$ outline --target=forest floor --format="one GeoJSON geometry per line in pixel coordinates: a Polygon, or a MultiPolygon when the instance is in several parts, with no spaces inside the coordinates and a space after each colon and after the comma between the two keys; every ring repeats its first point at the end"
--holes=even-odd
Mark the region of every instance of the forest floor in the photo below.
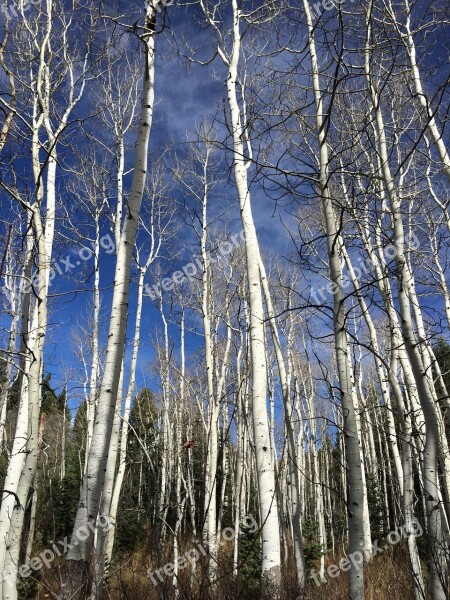
{"type": "MultiPolygon", "coordinates": [[[[259,591],[257,578],[251,576],[249,565],[243,569],[243,576],[247,577],[247,581],[237,581],[230,573],[228,561],[224,558],[219,561],[218,570],[219,574],[217,586],[214,591],[206,584],[207,578],[200,573],[200,564],[195,579],[191,579],[190,568],[179,573],[179,600],[348,600],[348,587],[346,573],[340,572],[332,578],[327,573],[327,569],[333,565],[338,565],[343,556],[327,556],[325,563],[325,582],[320,585],[315,584],[309,569],[308,586],[306,592],[301,596],[293,583],[293,565],[284,565],[283,588],[277,595],[276,590],[268,596],[263,596],[259,591]]],[[[112,600],[172,600],[176,598],[172,577],[163,577],[163,581],[155,586],[147,575],[148,563],[148,553],[139,550],[129,557],[112,566],[105,599],[112,600]]],[[[370,563],[365,565],[365,600],[415,600],[413,581],[411,577],[407,548],[402,544],[385,554],[375,557],[370,563]]],[[[36,600],[46,600],[52,597],[49,593],[49,588],[53,587],[50,579],[57,576],[49,572],[46,584],[40,587],[36,600]]],[[[424,576],[426,580],[426,571],[424,567],[424,576]]]]}

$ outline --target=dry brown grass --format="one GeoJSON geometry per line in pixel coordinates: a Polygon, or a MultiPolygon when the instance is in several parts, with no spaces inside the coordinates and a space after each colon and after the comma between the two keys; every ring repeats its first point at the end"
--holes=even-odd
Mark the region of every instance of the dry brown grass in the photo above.
{"type": "MultiPolygon", "coordinates": [[[[331,578],[326,574],[327,581],[318,588],[310,578],[306,592],[300,595],[294,584],[293,565],[286,563],[283,568],[283,588],[279,595],[274,591],[265,597],[253,590],[249,591],[242,586],[238,586],[230,571],[229,553],[225,552],[221,558],[218,567],[219,579],[215,590],[211,590],[206,583],[205,564],[198,564],[196,575],[192,581],[190,567],[180,571],[179,584],[181,600],[274,600],[278,597],[282,600],[348,600],[347,573],[340,573],[336,578],[331,578]]],[[[173,600],[174,594],[171,577],[166,577],[163,583],[155,587],[147,576],[147,569],[158,569],[154,555],[153,560],[148,551],[141,550],[128,557],[123,557],[119,564],[113,565],[104,598],[110,600],[173,600]]],[[[407,549],[402,543],[377,557],[365,567],[365,600],[415,600],[407,549]]],[[[41,585],[38,600],[45,600],[56,597],[48,593],[48,588],[56,584],[58,567],[42,575],[46,582],[45,586],[41,585]]],[[[341,556],[330,557],[326,557],[326,568],[332,564],[338,564],[341,556]]],[[[160,556],[167,553],[157,552],[160,556]]],[[[187,546],[182,552],[189,550],[187,546]]]]}
{"type": "MultiPolygon", "coordinates": [[[[415,600],[413,581],[410,570],[407,549],[404,545],[400,545],[382,555],[375,557],[371,563],[365,565],[365,600],[415,600]]],[[[331,578],[326,575],[327,582],[318,588],[314,582],[310,582],[305,600],[348,600],[348,581],[346,573],[341,573],[335,578],[331,578]]],[[[333,564],[338,564],[341,557],[326,560],[326,566],[333,564]]]]}

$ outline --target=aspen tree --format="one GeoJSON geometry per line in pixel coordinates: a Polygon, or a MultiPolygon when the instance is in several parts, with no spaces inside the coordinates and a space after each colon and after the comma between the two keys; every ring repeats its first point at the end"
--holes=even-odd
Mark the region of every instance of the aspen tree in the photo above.
{"type": "MultiPolygon", "coordinates": [[[[315,34],[308,0],[303,0],[308,28],[308,41],[311,66],[316,115],[316,126],[319,145],[320,193],[327,235],[327,243],[330,278],[334,286],[333,305],[333,321],[336,358],[344,423],[345,450],[348,469],[348,499],[347,497],[349,554],[360,552],[365,543],[364,532],[364,484],[360,452],[357,417],[352,395],[352,386],[349,359],[346,318],[342,282],[342,271],[337,220],[330,192],[328,168],[329,159],[322,93],[320,85],[319,66],[315,43],[315,34]]],[[[364,600],[364,572],[363,565],[352,565],[349,571],[349,600],[364,600]]]]}
{"type": "Polygon", "coordinates": [[[376,141],[381,163],[381,173],[392,213],[396,254],[395,252],[396,273],[398,284],[398,295],[402,334],[424,416],[426,431],[426,439],[424,449],[423,473],[427,507],[427,518],[430,549],[430,591],[433,600],[444,600],[446,596],[446,578],[445,551],[441,513],[438,471],[439,443],[440,434],[437,410],[427,380],[427,375],[420,356],[420,350],[412,323],[410,295],[413,285],[405,256],[405,243],[403,217],[401,210],[401,201],[391,172],[384,120],[380,104],[380,99],[375,89],[370,67],[371,63],[369,47],[372,36],[373,3],[369,2],[366,15],[367,33],[365,51],[365,71],[370,98],[376,121],[376,141]]]}
{"type": "MultiPolygon", "coordinates": [[[[37,249],[34,293],[36,298],[25,318],[29,321],[23,331],[32,333],[27,339],[27,346],[24,375],[21,386],[20,417],[17,422],[16,439],[26,439],[25,450],[9,463],[7,477],[14,480],[11,490],[16,493],[18,501],[13,511],[10,499],[4,498],[0,512],[0,538],[6,542],[0,545],[0,568],[3,572],[4,578],[0,597],[10,600],[17,598],[16,579],[19,565],[20,545],[24,524],[26,500],[36,476],[40,448],[39,441],[40,407],[43,358],[48,316],[47,312],[49,284],[55,273],[51,266],[54,240],[57,196],[56,189],[57,155],[61,137],[66,127],[72,112],[83,96],[86,78],[88,49],[79,57],[78,78],[74,74],[74,56],[70,54],[68,39],[70,18],[60,17],[61,30],[58,38],[59,44],[51,44],[55,39],[53,18],[56,10],[53,0],[48,0],[44,9],[40,8],[35,18],[30,17],[20,8],[25,30],[24,57],[38,50],[38,58],[32,68],[28,70],[29,83],[35,90],[30,116],[26,111],[23,117],[27,130],[31,147],[31,168],[35,189],[33,202],[29,203],[23,200],[17,192],[10,190],[11,194],[28,213],[37,249]],[[65,82],[68,93],[61,110],[55,115],[53,103],[55,97],[60,91],[61,82],[65,82]],[[59,56],[60,65],[54,73],[55,53],[59,56]],[[45,161],[41,160],[42,149],[46,154],[45,161]]],[[[11,74],[22,86],[20,70],[15,74],[11,66],[11,74]]]]}
{"type": "Polygon", "coordinates": [[[99,394],[98,406],[93,430],[86,471],[83,481],[79,505],[72,535],[72,542],[78,541],[67,554],[67,568],[60,593],[62,598],[70,597],[89,588],[87,577],[87,567],[92,552],[93,538],[92,530],[87,536],[78,534],[90,525],[95,525],[100,509],[101,492],[104,486],[110,441],[113,427],[125,343],[132,254],[147,175],[148,147],[153,114],[154,96],[154,57],[157,7],[151,2],[145,4],[145,19],[144,30],[140,38],[144,49],[144,60],[141,107],[135,151],[133,178],[130,192],[127,199],[125,220],[118,250],[107,348],[105,366],[99,394]]]}
{"type": "MultiPolygon", "coordinates": [[[[222,34],[216,22],[216,7],[212,7],[201,1],[201,8],[208,24],[216,35],[217,43],[217,53],[227,71],[227,100],[231,123],[232,139],[233,169],[243,229],[245,234],[246,265],[249,295],[250,325],[250,339],[252,374],[252,388],[251,397],[261,525],[262,549],[262,576],[263,588],[279,587],[281,579],[281,562],[277,494],[275,480],[275,469],[267,410],[267,368],[264,338],[264,318],[260,266],[260,251],[252,211],[248,175],[251,164],[251,145],[243,123],[243,110],[238,99],[239,79],[239,64],[242,50],[241,46],[242,38],[241,26],[246,14],[238,6],[237,0],[231,0],[232,18],[231,36],[232,40],[231,52],[227,52],[222,34]]],[[[258,19],[258,15],[249,13],[249,20],[258,19]]]]}

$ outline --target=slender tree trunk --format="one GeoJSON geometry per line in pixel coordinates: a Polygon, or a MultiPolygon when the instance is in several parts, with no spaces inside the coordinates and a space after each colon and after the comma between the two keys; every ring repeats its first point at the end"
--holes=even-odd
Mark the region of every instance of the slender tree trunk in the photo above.
{"type": "Polygon", "coordinates": [[[437,148],[444,172],[450,183],[450,158],[443,137],[443,132],[440,132],[435,117],[435,113],[423,88],[417,57],[416,47],[412,30],[411,29],[411,7],[409,0],[405,0],[405,7],[406,17],[404,27],[400,27],[393,9],[393,4],[389,3],[390,14],[397,29],[401,41],[405,46],[410,68],[411,68],[415,95],[414,96],[423,110],[427,129],[430,133],[437,148]]]}
{"type": "MultiPolygon", "coordinates": [[[[280,541],[276,484],[267,408],[267,369],[264,339],[264,316],[259,265],[259,247],[252,212],[248,179],[248,169],[250,165],[245,159],[244,142],[245,134],[237,92],[238,83],[238,73],[242,35],[240,29],[241,13],[236,0],[231,0],[232,12],[232,49],[229,59],[222,45],[222,37],[218,34],[218,53],[228,70],[226,85],[231,124],[233,144],[233,167],[242,223],[245,237],[246,269],[249,294],[250,322],[250,339],[252,374],[252,388],[251,395],[254,443],[256,462],[261,525],[262,549],[262,576],[263,590],[275,589],[280,585],[281,575],[281,564],[280,541]]],[[[204,15],[217,34],[218,30],[205,6],[201,3],[204,15]]]]}
{"type": "Polygon", "coordinates": [[[240,344],[236,359],[236,394],[235,398],[237,427],[236,458],[235,496],[234,532],[235,530],[233,558],[233,574],[236,578],[238,574],[239,544],[240,534],[240,524],[245,512],[245,506],[246,488],[245,490],[246,479],[245,475],[246,463],[247,427],[245,405],[245,375],[242,374],[241,367],[242,354],[244,350],[244,336],[241,328],[240,331],[240,344]]]}
{"type": "Polygon", "coordinates": [[[394,416],[392,410],[391,401],[388,386],[388,376],[384,368],[376,330],[368,307],[360,288],[354,269],[347,251],[342,243],[342,251],[349,274],[353,284],[359,305],[367,327],[373,352],[378,381],[382,395],[384,405],[387,409],[388,429],[389,433],[388,437],[396,471],[397,479],[401,495],[403,494],[403,473],[395,426],[394,416]]]}
{"type": "MultiPolygon", "coordinates": [[[[344,421],[343,428],[348,475],[347,507],[348,521],[349,554],[360,552],[365,543],[364,510],[364,484],[358,435],[357,417],[352,397],[351,374],[349,368],[349,362],[347,334],[347,322],[345,310],[341,271],[341,261],[339,253],[339,236],[336,217],[329,189],[328,164],[329,160],[325,126],[323,117],[324,113],[320,83],[318,61],[316,51],[313,26],[308,0],[303,1],[308,27],[308,40],[312,71],[313,89],[315,101],[317,133],[320,147],[319,163],[320,167],[320,192],[326,228],[329,268],[334,290],[333,319],[336,358],[340,390],[341,403],[344,421]]],[[[349,600],[364,600],[364,572],[363,565],[358,566],[352,565],[349,571],[349,600]]]]}
{"type": "Polygon", "coordinates": [[[16,349],[18,334],[18,329],[20,314],[19,306],[20,300],[19,286],[15,282],[12,277],[6,277],[8,284],[10,308],[12,316],[7,348],[7,359],[4,375],[4,381],[0,388],[0,453],[6,441],[5,430],[7,411],[8,397],[12,381],[13,365],[12,357],[16,349]]]}
{"type": "Polygon", "coordinates": [[[2,600],[17,600],[16,581],[20,558],[20,545],[25,513],[25,507],[29,493],[36,475],[39,448],[39,423],[41,392],[41,381],[45,335],[47,324],[47,299],[49,280],[49,270],[53,245],[54,201],[54,184],[52,166],[56,169],[56,161],[53,165],[50,159],[47,192],[47,212],[45,234],[43,229],[40,214],[40,207],[36,206],[33,216],[33,221],[36,237],[39,247],[38,269],[39,279],[36,304],[31,327],[36,330],[35,339],[32,347],[30,366],[27,377],[28,389],[28,423],[25,456],[17,487],[17,495],[21,506],[16,505],[12,514],[3,571],[5,578],[2,589],[2,600]]]}
{"type": "Polygon", "coordinates": [[[96,232],[93,251],[94,267],[93,315],[92,330],[92,355],[91,370],[89,384],[89,395],[87,399],[86,413],[87,427],[87,431],[85,455],[85,470],[86,472],[88,458],[91,445],[97,402],[98,383],[99,371],[99,329],[100,307],[100,274],[99,263],[100,243],[99,216],[97,212],[95,224],[96,232]]]}
{"type": "Polygon", "coordinates": [[[135,160],[132,185],[127,204],[127,213],[118,251],[105,367],[101,385],[97,412],[88,459],[86,474],[84,478],[71,543],[78,542],[67,553],[67,570],[60,593],[62,598],[73,597],[73,593],[83,594],[83,588],[89,588],[86,576],[93,543],[93,536],[90,530],[87,538],[83,532],[89,524],[95,524],[100,510],[100,498],[104,485],[109,447],[113,425],[125,342],[132,253],[147,174],[148,149],[154,102],[154,54],[156,10],[151,3],[146,6],[146,17],[145,21],[147,32],[143,38],[145,50],[145,66],[144,70],[141,113],[135,151],[135,160]]]}
{"type": "Polygon", "coordinates": [[[201,309],[202,311],[206,373],[208,397],[208,430],[205,481],[204,513],[205,522],[203,536],[209,555],[208,571],[211,585],[214,583],[217,564],[217,507],[216,496],[218,449],[218,426],[220,398],[216,395],[214,387],[214,360],[211,324],[211,276],[210,265],[207,250],[207,238],[208,234],[207,217],[208,187],[207,175],[209,151],[208,145],[206,149],[207,154],[203,166],[203,172],[202,224],[201,241],[202,287],[201,309]]]}
{"type": "Polygon", "coordinates": [[[388,372],[392,390],[402,426],[402,451],[403,481],[402,485],[403,491],[403,506],[405,529],[407,534],[409,554],[411,562],[411,567],[414,580],[414,587],[416,600],[425,600],[425,591],[420,560],[417,546],[415,533],[412,527],[412,523],[414,518],[414,491],[413,468],[411,449],[411,437],[412,431],[410,414],[406,409],[401,390],[397,377],[398,368],[397,349],[393,346],[391,349],[391,356],[390,367],[388,372]]]}
{"type": "Polygon", "coordinates": [[[290,383],[283,355],[268,282],[263,261],[259,258],[261,281],[264,294],[272,337],[276,355],[282,390],[286,433],[287,433],[287,456],[289,475],[289,486],[290,511],[292,522],[292,530],[297,579],[299,585],[302,590],[305,584],[305,560],[303,550],[301,514],[301,501],[300,478],[296,444],[293,425],[293,408],[290,383]]]}
{"type": "Polygon", "coordinates": [[[423,469],[427,511],[428,530],[430,549],[430,588],[432,600],[444,600],[447,596],[447,576],[440,504],[439,499],[438,459],[439,455],[439,424],[437,412],[429,387],[420,354],[420,350],[413,330],[410,302],[410,293],[413,285],[405,256],[405,241],[401,203],[390,171],[389,160],[383,117],[381,111],[379,99],[372,82],[370,67],[370,53],[369,46],[371,39],[372,2],[370,2],[367,11],[367,33],[365,59],[366,77],[376,121],[377,145],[381,162],[381,172],[388,197],[390,201],[394,226],[396,272],[398,284],[398,294],[402,333],[408,358],[410,362],[425,420],[426,434],[423,469]]]}

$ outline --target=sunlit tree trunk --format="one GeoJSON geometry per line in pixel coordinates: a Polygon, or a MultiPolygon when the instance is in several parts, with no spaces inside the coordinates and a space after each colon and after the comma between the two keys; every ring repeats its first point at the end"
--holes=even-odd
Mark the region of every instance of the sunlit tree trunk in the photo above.
{"type": "MultiPolygon", "coordinates": [[[[343,430],[345,441],[345,450],[348,473],[348,489],[347,496],[349,554],[360,552],[365,543],[364,510],[364,484],[360,452],[357,417],[352,396],[351,374],[349,368],[349,360],[347,334],[347,320],[345,309],[341,270],[341,261],[339,249],[339,236],[337,220],[329,189],[329,177],[328,168],[329,158],[324,119],[324,109],[320,84],[319,67],[315,43],[315,34],[308,0],[303,1],[308,27],[308,41],[311,64],[313,91],[315,102],[317,135],[319,143],[320,192],[327,237],[327,243],[330,278],[333,285],[333,322],[336,358],[340,390],[341,405],[344,419],[343,430]]],[[[363,565],[357,566],[352,565],[349,571],[349,600],[364,600],[364,572],[363,565]]]]}
{"type": "Polygon", "coordinates": [[[289,487],[290,511],[292,523],[293,542],[298,584],[302,589],[305,584],[305,560],[303,550],[301,515],[302,511],[301,505],[300,474],[297,453],[297,446],[293,427],[294,411],[291,396],[291,385],[282,351],[279,334],[270,292],[269,284],[262,259],[260,258],[260,274],[269,320],[269,324],[276,356],[282,389],[285,423],[287,438],[287,459],[289,475],[289,487]]]}
{"type": "Polygon", "coordinates": [[[148,146],[153,113],[154,93],[154,55],[156,11],[152,4],[147,4],[145,18],[146,31],[142,37],[145,53],[145,64],[143,75],[142,103],[135,152],[133,179],[127,202],[127,211],[117,256],[116,270],[105,365],[99,396],[98,405],[86,470],[81,491],[80,500],[72,536],[72,544],[77,540],[77,545],[67,552],[67,571],[61,592],[63,598],[72,597],[74,593],[80,593],[86,584],[86,570],[91,554],[94,536],[90,530],[87,537],[80,533],[90,524],[95,524],[100,510],[100,497],[104,486],[110,441],[113,425],[124,350],[127,321],[128,301],[133,247],[139,221],[140,210],[147,176],[148,146]]]}
{"type": "Polygon", "coordinates": [[[231,124],[233,151],[233,168],[242,224],[245,236],[246,272],[249,294],[251,366],[252,367],[251,400],[261,526],[262,550],[262,575],[263,589],[278,588],[281,578],[281,560],[277,494],[275,479],[275,469],[267,410],[267,369],[264,336],[264,318],[259,259],[260,255],[257,236],[252,212],[248,176],[248,170],[251,164],[246,157],[243,140],[247,140],[247,151],[251,154],[251,149],[242,120],[242,112],[238,98],[238,75],[242,36],[241,27],[241,13],[236,0],[231,0],[232,16],[232,48],[229,56],[222,44],[222,37],[212,15],[202,1],[201,6],[208,23],[216,33],[218,42],[217,51],[228,71],[226,83],[227,89],[227,100],[231,124]]]}
{"type": "Polygon", "coordinates": [[[423,85],[417,57],[416,45],[414,39],[414,35],[411,26],[411,13],[412,7],[409,0],[404,0],[405,16],[405,20],[404,25],[400,23],[394,11],[394,5],[390,1],[387,6],[388,13],[392,20],[394,26],[397,30],[401,41],[404,45],[411,70],[414,89],[414,97],[422,109],[424,114],[424,122],[436,146],[442,165],[445,174],[450,183],[450,158],[444,140],[444,134],[439,129],[436,119],[435,112],[425,91],[423,85]]]}
{"type": "Polygon", "coordinates": [[[399,307],[401,319],[401,327],[406,350],[411,367],[425,421],[426,435],[423,469],[427,509],[427,518],[430,549],[430,591],[433,600],[443,600],[447,597],[446,586],[447,571],[446,566],[441,511],[439,499],[440,495],[438,473],[439,441],[439,422],[436,407],[433,400],[420,354],[420,349],[413,328],[410,302],[410,295],[413,285],[405,256],[405,243],[403,217],[401,210],[401,202],[391,173],[384,121],[380,106],[380,100],[372,82],[370,51],[371,35],[372,5],[370,1],[367,11],[367,33],[365,55],[365,70],[368,88],[376,121],[376,141],[381,163],[381,173],[392,213],[395,244],[395,257],[399,307]]]}

